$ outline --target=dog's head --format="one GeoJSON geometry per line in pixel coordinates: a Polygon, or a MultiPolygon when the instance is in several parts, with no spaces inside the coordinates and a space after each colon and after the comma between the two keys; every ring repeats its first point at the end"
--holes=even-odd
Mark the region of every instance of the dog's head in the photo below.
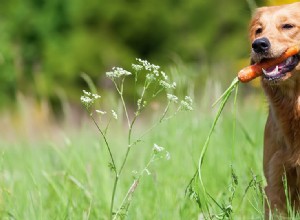
{"type": "MultiPolygon", "coordinates": [[[[282,6],[263,7],[256,10],[252,19],[250,26],[250,39],[252,44],[251,63],[258,63],[264,60],[278,57],[286,51],[290,46],[300,45],[300,2],[282,6]]],[[[278,83],[291,79],[295,74],[300,75],[300,55],[295,55],[276,66],[264,70],[263,80],[267,82],[278,83]]]]}

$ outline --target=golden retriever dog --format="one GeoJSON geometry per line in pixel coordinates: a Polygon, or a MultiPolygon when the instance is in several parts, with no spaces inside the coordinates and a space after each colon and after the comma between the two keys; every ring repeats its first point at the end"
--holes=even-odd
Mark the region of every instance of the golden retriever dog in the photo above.
{"type": "MultiPolygon", "coordinates": [[[[263,165],[267,184],[265,191],[267,198],[265,207],[266,217],[269,216],[269,212],[276,213],[282,216],[287,216],[287,203],[291,207],[298,211],[300,207],[300,72],[299,55],[295,55],[276,66],[263,70],[262,85],[269,103],[269,115],[265,127],[263,165]]],[[[290,47],[296,45],[300,45],[300,2],[292,4],[258,8],[254,14],[250,26],[250,39],[252,44],[251,63],[258,63],[264,60],[278,57],[290,47]]]]}

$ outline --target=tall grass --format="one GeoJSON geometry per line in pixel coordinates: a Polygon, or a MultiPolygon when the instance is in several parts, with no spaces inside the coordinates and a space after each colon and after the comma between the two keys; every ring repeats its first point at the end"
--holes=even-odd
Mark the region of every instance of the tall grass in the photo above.
{"type": "MultiPolygon", "coordinates": [[[[147,170],[139,181],[139,187],[136,188],[128,210],[121,218],[134,219],[201,219],[205,217],[215,218],[246,219],[263,219],[263,197],[262,188],[264,184],[262,176],[262,141],[263,131],[266,115],[266,109],[262,101],[256,101],[252,98],[238,97],[234,106],[234,99],[230,99],[219,116],[219,120],[210,135],[209,147],[203,148],[217,112],[216,108],[211,108],[211,100],[212,94],[220,95],[220,87],[218,82],[211,81],[203,90],[193,113],[183,113],[173,120],[166,124],[159,123],[157,129],[153,129],[128,156],[122,175],[126,177],[118,183],[118,191],[115,198],[119,205],[130,195],[130,190],[133,185],[137,171],[147,170]],[[190,178],[199,166],[199,156],[205,149],[205,156],[201,170],[203,184],[208,197],[204,201],[199,186],[195,185],[192,192],[186,197],[185,190],[190,178]],[[170,151],[171,157],[170,161],[160,160],[148,167],[147,164],[151,159],[153,143],[158,143],[170,151]],[[209,210],[209,215],[204,211],[209,210]]],[[[92,121],[86,121],[79,131],[73,134],[66,129],[64,142],[55,142],[48,139],[38,142],[31,143],[27,141],[18,140],[13,143],[0,140],[0,219],[108,219],[111,207],[111,192],[114,182],[114,173],[108,169],[107,164],[111,163],[110,156],[104,141],[99,141],[97,130],[92,121]]],[[[107,138],[111,140],[111,145],[117,147],[110,149],[119,168],[126,152],[127,139],[124,135],[124,123],[112,123],[106,133],[107,138]]],[[[154,106],[151,112],[142,117],[135,128],[138,133],[151,125],[162,111],[156,111],[154,106]]],[[[187,87],[193,88],[193,82],[189,81],[187,87]]],[[[128,119],[125,117],[125,126],[128,119]]]]}
{"type": "MultiPolygon", "coordinates": [[[[88,122],[77,134],[67,136],[65,143],[53,143],[49,140],[34,144],[19,142],[15,144],[1,142],[0,184],[1,190],[1,219],[107,219],[110,205],[110,191],[113,181],[111,172],[107,169],[108,159],[108,154],[105,147],[96,134],[96,130],[92,132],[86,132],[92,123],[88,122]]],[[[159,161],[149,169],[152,175],[146,175],[140,182],[140,186],[136,191],[127,215],[127,219],[197,219],[201,213],[198,206],[194,203],[193,198],[185,197],[184,191],[189,179],[197,167],[198,161],[202,146],[215,116],[214,112],[203,111],[202,105],[207,105],[206,101],[197,108],[193,114],[183,114],[168,124],[160,125],[158,130],[154,130],[128,158],[128,169],[123,175],[132,176],[132,170],[141,170],[149,159],[151,149],[146,147],[155,141],[166,147],[172,156],[170,161],[159,161]]],[[[210,146],[207,150],[205,158],[205,164],[202,171],[203,181],[207,191],[224,209],[231,202],[231,218],[235,219],[262,218],[263,206],[261,200],[260,186],[262,179],[262,170],[261,163],[263,126],[265,119],[265,109],[255,105],[250,109],[238,101],[238,108],[235,144],[232,139],[232,128],[234,120],[230,102],[224,110],[211,138],[210,146]],[[233,183],[234,175],[238,179],[238,184],[233,183]],[[229,201],[234,190],[234,201],[229,201]],[[247,131],[247,135],[241,128],[240,123],[247,131]],[[255,144],[250,143],[247,136],[251,138],[255,144]]],[[[122,144],[122,129],[115,127],[108,134],[118,144],[122,144]]],[[[121,182],[119,186],[120,194],[126,194],[132,183],[133,179],[129,178],[121,182]]],[[[212,213],[220,214],[222,209],[214,204],[210,203],[212,213]]],[[[124,149],[113,149],[116,154],[116,160],[121,159],[124,149]]]]}
{"type": "MultiPolygon", "coordinates": [[[[218,110],[215,118],[210,129],[207,137],[203,146],[199,159],[198,166],[196,172],[192,178],[186,190],[186,194],[187,193],[190,195],[197,195],[196,201],[200,208],[203,210],[203,206],[205,206],[206,211],[207,211],[210,218],[211,218],[210,209],[208,203],[208,196],[222,209],[223,213],[222,215],[226,216],[230,215],[230,213],[232,210],[227,207],[225,207],[225,209],[218,204],[210,195],[206,190],[206,189],[203,182],[202,175],[202,167],[206,152],[212,135],[217,123],[226,104],[232,92],[236,89],[235,101],[234,104],[236,104],[237,91],[238,85],[239,82],[237,76],[232,82],[231,84],[221,96],[213,105],[213,106],[220,102],[220,106],[218,110]],[[198,177],[200,187],[195,186],[197,187],[196,188],[200,189],[200,193],[197,193],[192,185],[196,182],[198,177]],[[199,194],[203,195],[204,202],[203,200],[204,205],[201,205],[201,203],[199,194]]],[[[236,180],[232,182],[236,185],[237,185],[237,180],[236,180]]],[[[235,175],[233,171],[232,173],[232,177],[236,176],[235,175]]],[[[234,123],[234,127],[235,129],[235,125],[234,123]]],[[[234,194],[235,193],[233,193],[232,198],[234,194]]],[[[233,198],[229,199],[232,200],[233,198]]]]}

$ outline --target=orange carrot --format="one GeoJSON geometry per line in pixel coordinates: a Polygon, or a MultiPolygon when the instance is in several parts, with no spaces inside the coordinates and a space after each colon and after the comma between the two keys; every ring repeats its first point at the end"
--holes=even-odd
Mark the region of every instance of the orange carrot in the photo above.
{"type": "Polygon", "coordinates": [[[298,46],[294,46],[292,47],[287,49],[280,57],[271,59],[257,63],[253,65],[246,67],[239,71],[238,76],[239,81],[245,83],[250,81],[257,77],[262,75],[262,69],[267,69],[271,67],[275,66],[281,63],[287,59],[288,58],[299,53],[300,51],[300,47],[298,46]]]}

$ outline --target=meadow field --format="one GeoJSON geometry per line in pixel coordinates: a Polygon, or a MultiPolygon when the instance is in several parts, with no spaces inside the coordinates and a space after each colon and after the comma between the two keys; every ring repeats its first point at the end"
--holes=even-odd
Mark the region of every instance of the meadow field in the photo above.
{"type": "MultiPolygon", "coordinates": [[[[263,140],[264,126],[268,111],[268,106],[258,79],[246,84],[241,84],[232,93],[218,118],[224,99],[212,106],[228,87],[240,69],[248,65],[251,47],[248,37],[248,25],[252,14],[257,7],[296,2],[292,0],[249,0],[205,1],[153,0],[149,1],[129,0],[114,2],[109,0],[69,1],[56,0],[46,1],[29,0],[25,1],[12,0],[3,2],[0,8],[0,124],[0,220],[104,220],[127,219],[133,220],[248,219],[263,219],[265,181],[262,168],[263,140]]],[[[230,93],[226,92],[223,98],[227,98],[230,93]]]]}
{"type": "MultiPolygon", "coordinates": [[[[192,191],[185,191],[197,168],[201,151],[217,112],[218,106],[212,108],[212,104],[224,89],[219,83],[208,80],[200,94],[194,100],[193,111],[179,113],[168,121],[161,123],[145,136],[137,145],[133,146],[121,176],[115,197],[114,212],[118,210],[129,189],[133,189],[130,194],[125,213],[122,206],[118,218],[125,219],[263,219],[263,197],[262,188],[265,184],[262,172],[262,147],[263,131],[267,113],[267,105],[261,93],[254,95],[246,85],[240,85],[236,104],[230,97],[212,134],[202,167],[202,176],[207,193],[211,198],[207,201],[202,197],[200,186],[192,191]],[[163,155],[146,167],[151,157],[154,145],[163,147],[169,154],[167,160],[163,155]],[[136,173],[141,174],[138,183],[132,187],[136,173]],[[207,210],[209,206],[209,216],[207,210]]],[[[65,127],[59,135],[59,141],[55,138],[43,138],[33,141],[23,138],[17,138],[12,141],[1,140],[0,179],[0,215],[2,219],[110,219],[110,208],[114,177],[113,170],[108,166],[111,162],[106,146],[93,121],[83,115],[84,121],[79,128],[65,127]]],[[[117,168],[121,165],[127,147],[126,134],[128,130],[125,119],[120,118],[111,124],[106,133],[117,168]]],[[[132,138],[137,137],[153,125],[161,111],[157,104],[140,117],[132,131],[132,138]]]]}

